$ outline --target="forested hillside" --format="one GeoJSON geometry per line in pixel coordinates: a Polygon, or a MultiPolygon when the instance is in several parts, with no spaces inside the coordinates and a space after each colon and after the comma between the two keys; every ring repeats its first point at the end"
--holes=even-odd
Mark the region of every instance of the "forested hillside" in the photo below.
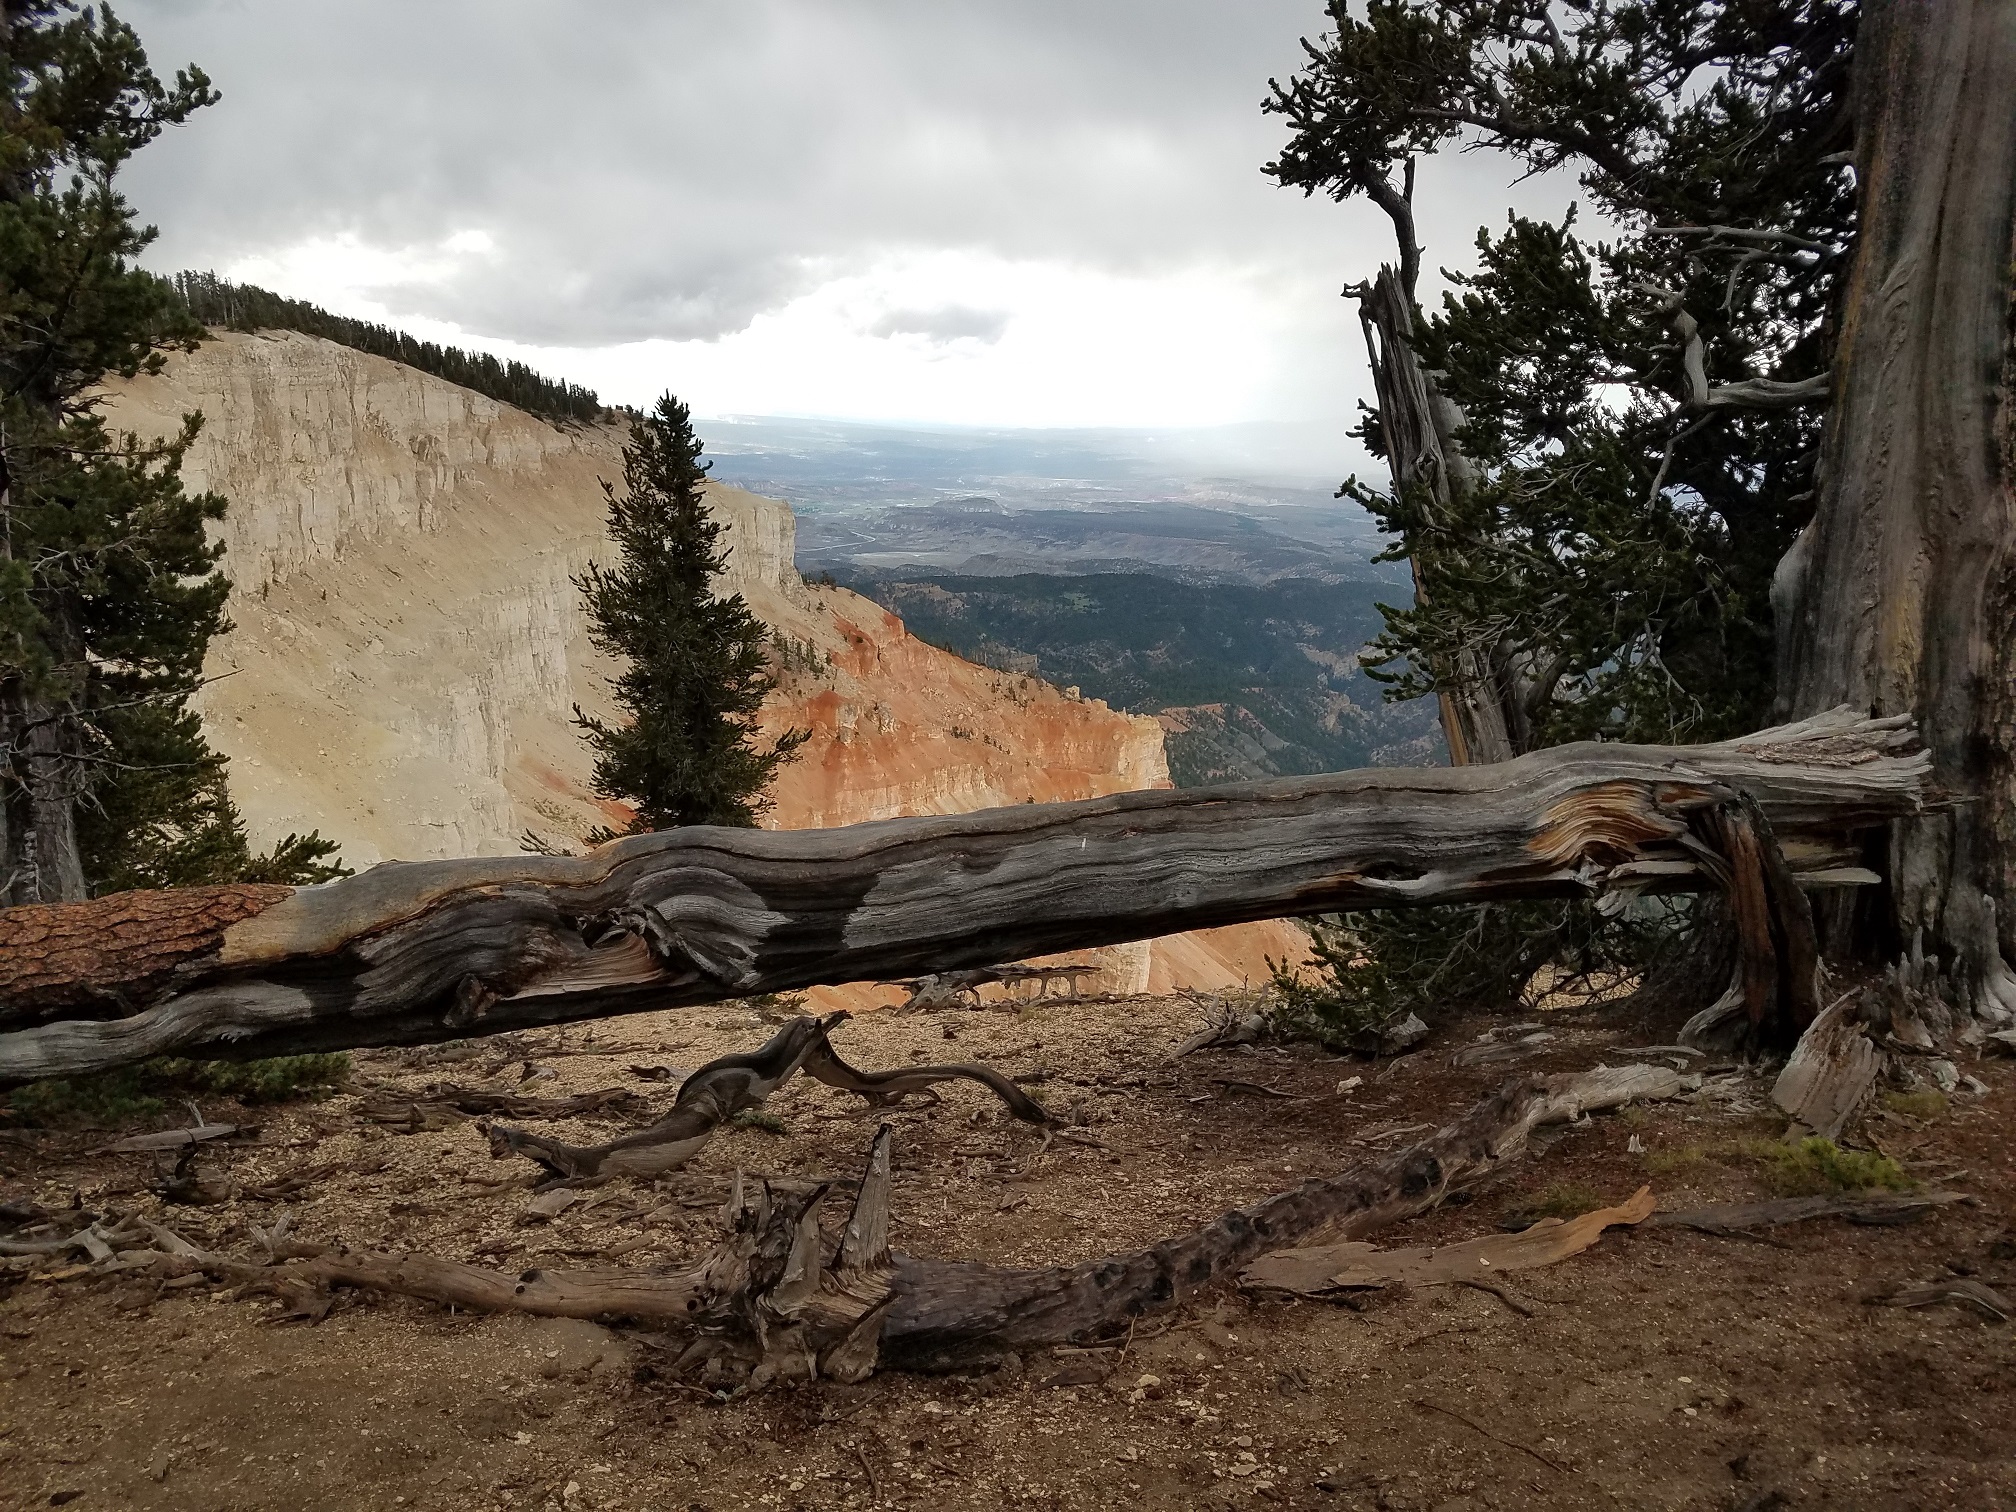
{"type": "Polygon", "coordinates": [[[1358,664],[1357,653],[1380,629],[1379,601],[1405,592],[1389,584],[1286,578],[1267,585],[1180,582],[1143,573],[990,577],[862,574],[849,584],[902,616],[912,633],[980,663],[1031,673],[1131,712],[1157,715],[1163,724],[1172,777],[1181,785],[1439,759],[1433,707],[1426,701],[1392,705],[1358,664]]]}

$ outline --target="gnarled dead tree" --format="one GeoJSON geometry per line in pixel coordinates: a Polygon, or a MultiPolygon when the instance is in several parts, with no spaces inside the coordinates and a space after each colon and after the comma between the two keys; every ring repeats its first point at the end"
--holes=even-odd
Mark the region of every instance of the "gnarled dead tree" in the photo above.
{"type": "Polygon", "coordinates": [[[523,856],[386,865],[310,889],[201,889],[7,910],[0,923],[0,1085],[91,1072],[161,1054],[254,1056],[434,1041],[806,987],[986,964],[1272,917],[1412,905],[1722,889],[1751,865],[1724,858],[1723,815],[1754,815],[1776,840],[1759,853],[1785,885],[1761,895],[1789,904],[1801,888],[1875,879],[1858,868],[1861,832],[1922,810],[1925,766],[1905,719],[1869,720],[1843,710],[1733,741],[1698,747],[1568,744],[1507,762],[1452,769],[1380,769],[792,832],[696,827],[618,840],[584,857],[523,856]]]}
{"type": "Polygon", "coordinates": [[[710,1255],[689,1270],[668,1274],[623,1270],[509,1272],[426,1257],[325,1251],[266,1265],[207,1254],[169,1235],[170,1269],[196,1270],[292,1296],[342,1285],[404,1294],[475,1309],[618,1320],[693,1332],[682,1365],[717,1383],[757,1386],[800,1377],[857,1381],[882,1368],[942,1371],[987,1364],[1024,1349],[1119,1334],[1135,1319],[1228,1279],[1260,1254],[1323,1237],[1364,1238],[1486,1178],[1520,1155],[1534,1130],[1630,1102],[1674,1096],[1691,1083],[1665,1067],[1630,1066],[1514,1080],[1435,1134],[1383,1160],[1296,1187],[1227,1213],[1198,1230],[1136,1252],[1052,1267],[1025,1269],[916,1258],[889,1250],[892,1130],[885,1124],[873,1142],[852,1210],[833,1235],[820,1227],[828,1188],[780,1201],[759,1185],[734,1201],[729,1235],[710,1255]]]}

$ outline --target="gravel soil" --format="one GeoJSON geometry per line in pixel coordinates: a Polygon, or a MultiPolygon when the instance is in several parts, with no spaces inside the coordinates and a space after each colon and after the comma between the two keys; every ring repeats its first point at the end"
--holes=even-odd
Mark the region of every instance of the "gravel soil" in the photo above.
{"type": "MultiPolygon", "coordinates": [[[[1463,1286],[1368,1294],[1362,1306],[1255,1300],[1230,1289],[1196,1297],[1099,1349],[1055,1351],[977,1379],[882,1375],[856,1387],[817,1384],[722,1401],[669,1376],[677,1343],[586,1322],[460,1313],[415,1300],[343,1294],[320,1324],[286,1323],[274,1298],[38,1259],[0,1260],[0,1507],[231,1509],[693,1509],[879,1507],[1512,1509],[2016,1508],[2016,1326],[1957,1305],[1908,1310],[1866,1300],[1884,1286],[1968,1274],[2015,1298],[2016,1067],[1964,1059],[1987,1091],[1876,1111],[1862,1136],[1920,1180],[1971,1196],[1904,1227],[1859,1227],[1831,1218],[1739,1238],[1652,1227],[1614,1231],[1579,1257],[1505,1278],[1502,1297],[1463,1286]]],[[[270,1109],[204,1104],[206,1118],[257,1124],[257,1134],[204,1158],[220,1203],[172,1206],[158,1197],[159,1157],[97,1154],[107,1131],[0,1132],[0,1197],[144,1213],[200,1244],[247,1255],[284,1208],[298,1237],[523,1267],[608,1264],[678,1267],[711,1245],[733,1175],[849,1176],[884,1116],[896,1125],[895,1245],[912,1253],[1039,1265],[1145,1245],[1282,1187],[1398,1147],[1517,1073],[1615,1064],[1635,1039],[1623,1023],[1564,1016],[1519,1059],[1466,1067],[1450,1057],[1489,1029],[1484,1021],[1445,1024],[1422,1051],[1392,1063],[1341,1060],[1307,1047],[1168,1053],[1200,1024],[1193,1004],[1147,998],[933,1015],[870,1014],[837,1030],[834,1044],[858,1066],[983,1059],[1019,1076],[1079,1128],[1048,1145],[968,1083],[891,1114],[801,1079],[770,1102],[785,1131],[727,1130],[683,1173],[648,1186],[615,1181],[550,1222],[530,1214],[524,1162],[493,1162],[473,1119],[407,1132],[364,1111],[445,1081],[546,1096],[624,1085],[661,1108],[672,1090],[631,1067],[691,1068],[769,1036],[766,1014],[737,1008],[642,1016],[495,1044],[362,1054],[344,1093],[270,1109]],[[251,1194],[291,1175],[306,1181],[284,1198],[251,1194]]],[[[1614,1204],[1648,1181],[1665,1209],[1767,1196],[1768,1079],[1727,1069],[1691,1099],[1599,1117],[1550,1135],[1485,1190],[1380,1237],[1388,1245],[1438,1243],[1494,1232],[1518,1215],[1614,1204]]],[[[611,1138],[649,1114],[550,1125],[575,1143],[611,1138]]]]}

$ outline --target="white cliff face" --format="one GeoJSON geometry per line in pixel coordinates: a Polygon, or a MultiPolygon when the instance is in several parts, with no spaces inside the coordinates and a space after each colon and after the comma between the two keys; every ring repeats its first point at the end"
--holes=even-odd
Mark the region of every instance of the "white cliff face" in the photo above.
{"type": "MultiPolygon", "coordinates": [[[[174,361],[166,375],[122,385],[105,413],[113,426],[159,436],[199,408],[206,423],[183,469],[191,489],[213,489],[231,501],[222,529],[236,630],[214,646],[202,710],[217,746],[233,759],[233,787],[258,843],[314,826],[339,839],[352,863],[513,850],[524,829],[583,831],[599,814],[585,795],[586,753],[568,721],[574,704],[603,705],[572,578],[607,549],[600,478],[620,478],[620,432],[606,426],[564,430],[413,369],[295,333],[227,334],[174,361]],[[545,813],[559,798],[568,817],[557,824],[545,813]]],[[[730,532],[729,588],[789,606],[805,598],[792,567],[793,521],[784,505],[719,487],[710,496],[730,532]]]]}
{"type": "MultiPolygon", "coordinates": [[[[104,412],[113,428],[165,436],[193,409],[206,421],[183,469],[189,487],[223,494],[233,630],[213,645],[199,707],[214,745],[231,759],[231,786],[257,846],[313,828],[340,842],[348,864],[516,851],[526,831],[564,843],[628,814],[589,792],[590,753],[571,720],[575,707],[610,717],[606,661],[589,645],[573,577],[609,553],[601,479],[620,480],[622,432],[606,426],[564,430],[407,367],[296,333],[223,334],[154,376],[117,386],[104,412]]],[[[973,666],[910,637],[896,617],[842,589],[807,590],[794,569],[794,520],[786,504],[712,484],[708,502],[729,529],[727,581],[776,632],[807,648],[764,711],[767,729],[808,728],[813,738],[776,784],[773,825],[796,828],[1168,785],[1158,726],[1026,679],[973,666]]],[[[1113,987],[1139,990],[1151,979],[1148,950],[1115,952],[1113,987]]]]}

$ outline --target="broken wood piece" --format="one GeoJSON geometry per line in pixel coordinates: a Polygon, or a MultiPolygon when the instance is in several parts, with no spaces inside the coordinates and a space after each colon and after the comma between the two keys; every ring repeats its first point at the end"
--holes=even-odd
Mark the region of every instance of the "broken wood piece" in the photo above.
{"type": "Polygon", "coordinates": [[[583,1194],[570,1188],[560,1187],[547,1190],[533,1197],[528,1203],[525,1211],[528,1219],[547,1220],[557,1217],[576,1204],[584,1200],[583,1194]]]}
{"type": "Polygon", "coordinates": [[[293,1196],[316,1182],[326,1179],[343,1168],[340,1162],[333,1162],[312,1166],[284,1173],[269,1182],[243,1187],[243,1195],[263,1201],[278,1200],[293,1196]]]}
{"type": "Polygon", "coordinates": [[[834,1050],[823,1034],[808,1053],[802,1067],[806,1075],[825,1084],[861,1095],[871,1107],[881,1107],[907,1094],[922,1091],[938,1083],[956,1079],[971,1080],[992,1090],[1017,1120],[1047,1126],[1056,1121],[1052,1113],[1003,1074],[979,1063],[912,1066],[877,1072],[864,1072],[848,1064],[834,1050]]]}
{"type": "Polygon", "coordinates": [[[833,1050],[827,1035],[850,1015],[843,1011],[822,1018],[802,1017],[790,1020],[757,1052],[724,1056],[697,1069],[682,1085],[670,1113],[649,1127],[600,1146],[580,1147],[520,1129],[494,1125],[485,1127],[494,1159],[520,1154],[539,1162],[556,1181],[617,1176],[656,1177],[681,1168],[706,1144],[720,1124],[756,1109],[800,1070],[825,1084],[858,1094],[877,1107],[950,1079],[969,1079],[989,1088],[1016,1118],[1048,1128],[1055,1120],[1048,1110],[1000,1073],[983,1065],[925,1065],[871,1073],[851,1066],[833,1050]]]}
{"type": "Polygon", "coordinates": [[[1792,1121],[1790,1136],[1835,1140],[1863,1107],[1874,1090],[1884,1057],[1869,1038],[1865,1026],[1854,1013],[1851,997],[1846,994],[1820,1013],[1805,1031],[1773,1086],[1772,1100],[1792,1121]]]}
{"type": "Polygon", "coordinates": [[[633,1115],[648,1112],[648,1104],[636,1092],[620,1087],[603,1088],[562,1098],[542,1098],[444,1084],[428,1087],[427,1096],[432,1101],[447,1105],[459,1113],[476,1116],[559,1120],[605,1112],[633,1115]]]}
{"type": "Polygon", "coordinates": [[[651,1126],[602,1145],[582,1147],[520,1129],[491,1124],[485,1128],[493,1158],[525,1156],[544,1166],[555,1180],[624,1176],[651,1178],[679,1169],[709,1141],[717,1128],[738,1113],[759,1106],[796,1072],[832,1026],[848,1018],[844,1011],[824,1018],[802,1017],[790,1020],[757,1051],[723,1056],[700,1067],[682,1085],[670,1112],[651,1126]]]}
{"type": "Polygon", "coordinates": [[[1451,1066],[1472,1067],[1511,1062],[1547,1053],[1555,1037],[1550,1031],[1539,1030],[1510,1041],[1491,1040],[1459,1049],[1449,1056],[1451,1066]]]}
{"type": "Polygon", "coordinates": [[[1220,1087],[1226,1094],[1237,1093],[1252,1096],[1272,1098],[1280,1100],[1301,1100],[1297,1094],[1285,1092],[1264,1084],[1240,1079],[1215,1077],[1210,1079],[1213,1085],[1220,1087]]]}
{"type": "Polygon", "coordinates": [[[891,820],[830,830],[778,831],[698,826],[623,838],[578,858],[530,855],[382,864],[354,877],[289,892],[268,888],[243,903],[252,912],[168,942],[109,931],[107,910],[174,912],[187,899],[146,895],[0,910],[0,1030],[0,1084],[87,1074],[163,1054],[251,1057],[446,1040],[927,970],[941,972],[1264,918],[1372,908],[1603,895],[1615,868],[1654,859],[1690,865],[1659,881],[1665,890],[1717,890],[1725,884],[1696,823],[1746,794],[1799,867],[1854,860],[1857,832],[1920,811],[1929,757],[1910,751],[1909,721],[1842,710],[1724,744],[1684,747],[1575,743],[1492,764],[1418,770],[1381,769],[891,820]],[[1851,764],[1833,758],[1845,745],[1871,757],[1851,764]]]}
{"type": "Polygon", "coordinates": [[[1622,1205],[1592,1211],[1570,1220],[1546,1218],[1515,1234],[1493,1234],[1449,1245],[1383,1251],[1363,1242],[1280,1251],[1258,1259],[1239,1273],[1242,1288],[1309,1296],[1392,1285],[1427,1286],[1466,1283],[1501,1272],[1554,1264],[1592,1246],[1609,1226],[1641,1224],[1655,1212],[1649,1187],[1642,1187],[1622,1205]]]}
{"type": "Polygon", "coordinates": [[[1914,1309],[1949,1303],[1973,1308],[1992,1321],[2006,1322],[2016,1307],[1997,1290],[1973,1278],[1943,1278],[1928,1283],[1885,1288],[1867,1298],[1873,1305],[1887,1305],[1914,1309]]]}
{"type": "Polygon", "coordinates": [[[197,1144],[225,1138],[240,1131],[240,1126],[229,1124],[206,1124],[199,1127],[169,1130],[133,1136],[99,1147],[90,1153],[96,1154],[160,1152],[182,1149],[197,1144]]]}
{"type": "Polygon", "coordinates": [[[1971,1200],[1965,1194],[1939,1191],[1905,1194],[1821,1194],[1747,1203],[1717,1205],[1684,1211],[1656,1213],[1649,1222],[1654,1227],[1682,1227],[1717,1235],[1733,1235],[1836,1215],[1862,1225],[1891,1225],[1909,1222],[1940,1206],[1971,1200]]]}

